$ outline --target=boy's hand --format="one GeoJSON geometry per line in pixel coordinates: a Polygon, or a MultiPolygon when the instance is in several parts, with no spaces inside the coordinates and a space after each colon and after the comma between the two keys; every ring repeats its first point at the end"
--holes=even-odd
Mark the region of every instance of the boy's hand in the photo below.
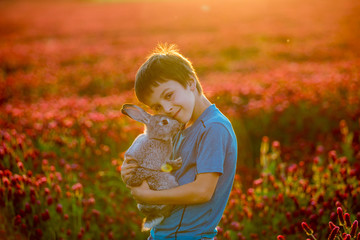
{"type": "Polygon", "coordinates": [[[138,164],[137,164],[136,160],[130,157],[125,157],[124,161],[121,167],[121,177],[124,183],[128,182],[127,181],[131,176],[133,171],[137,169],[138,168],[138,164]]]}
{"type": "Polygon", "coordinates": [[[131,194],[136,201],[140,203],[146,203],[148,198],[151,197],[153,190],[151,190],[146,180],[144,181],[143,181],[141,185],[137,187],[132,187],[128,186],[131,190],[131,194]]]}

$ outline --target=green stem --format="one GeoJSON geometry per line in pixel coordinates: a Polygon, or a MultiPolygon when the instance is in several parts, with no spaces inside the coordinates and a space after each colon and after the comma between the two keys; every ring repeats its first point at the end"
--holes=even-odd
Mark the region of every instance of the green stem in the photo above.
{"type": "Polygon", "coordinates": [[[314,236],[313,234],[309,235],[311,236],[313,240],[317,240],[314,236]]]}
{"type": "Polygon", "coordinates": [[[74,229],[77,229],[77,221],[78,219],[77,214],[76,201],[75,196],[72,196],[72,212],[73,216],[72,218],[74,229]]]}

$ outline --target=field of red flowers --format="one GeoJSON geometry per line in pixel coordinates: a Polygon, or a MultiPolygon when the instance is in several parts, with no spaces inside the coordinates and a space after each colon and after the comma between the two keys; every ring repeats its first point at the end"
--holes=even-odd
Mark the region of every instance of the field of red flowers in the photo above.
{"type": "Polygon", "coordinates": [[[0,1],[0,239],[146,239],[147,233],[141,233],[141,219],[135,203],[119,177],[124,152],[138,133],[142,132],[142,127],[120,114],[121,105],[126,102],[136,102],[133,93],[134,74],[145,58],[158,43],[166,42],[177,44],[181,52],[192,61],[202,83],[206,94],[232,121],[239,143],[238,168],[233,190],[222,220],[218,227],[218,239],[331,239],[359,240],[358,222],[360,218],[360,84],[360,3],[356,1],[316,0],[236,0],[88,1],[48,1],[44,0],[24,1],[0,1]]]}

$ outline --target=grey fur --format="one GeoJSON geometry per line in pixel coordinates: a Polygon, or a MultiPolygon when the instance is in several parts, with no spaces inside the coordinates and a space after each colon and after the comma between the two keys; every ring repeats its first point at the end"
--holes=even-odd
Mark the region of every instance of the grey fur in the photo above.
{"type": "MultiPolygon", "coordinates": [[[[166,164],[170,165],[174,171],[182,166],[182,159],[170,160],[173,146],[172,143],[172,136],[180,130],[181,124],[176,120],[165,115],[151,115],[141,108],[135,105],[129,104],[124,104],[122,108],[122,113],[137,121],[141,122],[145,124],[145,129],[144,133],[138,136],[126,152],[125,157],[131,158],[137,161],[139,166],[126,183],[130,186],[138,186],[146,179],[150,188],[154,190],[159,190],[173,188],[179,185],[178,184],[174,176],[168,172],[162,171],[162,166],[166,164]]],[[[148,230],[161,222],[164,218],[170,214],[173,207],[172,205],[160,205],[138,204],[138,208],[145,216],[143,224],[143,231],[148,230]]]]}

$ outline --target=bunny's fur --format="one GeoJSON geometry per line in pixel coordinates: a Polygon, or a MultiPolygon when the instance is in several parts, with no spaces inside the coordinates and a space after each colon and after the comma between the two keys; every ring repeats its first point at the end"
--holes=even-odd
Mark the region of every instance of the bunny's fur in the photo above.
{"type": "MultiPolygon", "coordinates": [[[[123,104],[122,112],[131,118],[145,124],[145,132],[137,137],[125,154],[126,159],[127,158],[135,159],[139,166],[126,183],[131,186],[138,186],[146,179],[150,188],[154,190],[159,190],[172,188],[178,186],[175,177],[167,171],[162,171],[162,169],[166,164],[171,166],[172,170],[180,169],[182,162],[181,158],[174,160],[169,160],[172,152],[172,136],[179,131],[181,126],[179,122],[171,118],[164,115],[150,115],[141,108],[135,105],[129,104],[123,104]]],[[[165,217],[169,215],[173,207],[170,205],[160,205],[138,204],[138,208],[145,216],[143,224],[143,231],[146,231],[160,223],[165,217]]]]}

